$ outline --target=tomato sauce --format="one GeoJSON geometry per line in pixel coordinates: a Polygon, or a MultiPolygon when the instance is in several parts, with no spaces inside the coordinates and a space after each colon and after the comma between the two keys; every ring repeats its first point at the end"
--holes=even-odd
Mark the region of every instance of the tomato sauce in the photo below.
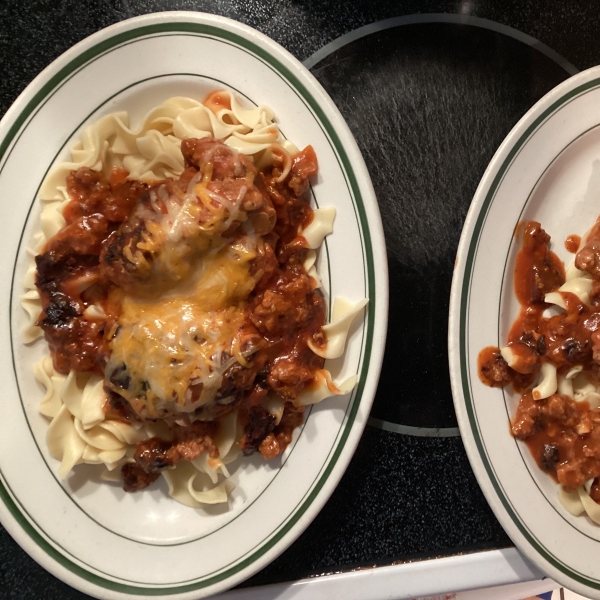
{"type": "Polygon", "coordinates": [[[206,98],[204,99],[203,104],[208,108],[215,114],[224,109],[231,110],[231,105],[229,93],[221,90],[217,90],[208,94],[206,98]]]}
{"type": "Polygon", "coordinates": [[[564,245],[567,251],[574,254],[577,252],[581,242],[581,236],[573,234],[568,236],[565,240],[564,245]]]}

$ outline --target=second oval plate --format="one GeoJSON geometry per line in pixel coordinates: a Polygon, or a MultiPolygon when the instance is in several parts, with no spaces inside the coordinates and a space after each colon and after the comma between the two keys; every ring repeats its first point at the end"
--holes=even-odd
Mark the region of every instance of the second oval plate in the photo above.
{"type": "Polygon", "coordinates": [[[575,517],[566,511],[558,501],[558,486],[538,468],[524,444],[511,437],[508,422],[514,413],[519,397],[507,390],[483,386],[477,374],[477,357],[480,349],[491,345],[502,346],[520,308],[513,292],[513,274],[518,245],[514,232],[518,222],[536,220],[552,237],[553,249],[568,266],[574,259],[564,248],[563,241],[571,234],[581,235],[594,224],[600,211],[600,68],[593,68],[571,78],[551,91],[530,110],[508,135],[491,162],[478,188],[466,220],[459,247],[451,297],[449,336],[450,367],[455,406],[463,440],[473,468],[487,499],[504,528],[521,551],[553,579],[586,596],[600,599],[600,565],[596,559],[600,550],[600,527],[584,516],[575,517]]]}

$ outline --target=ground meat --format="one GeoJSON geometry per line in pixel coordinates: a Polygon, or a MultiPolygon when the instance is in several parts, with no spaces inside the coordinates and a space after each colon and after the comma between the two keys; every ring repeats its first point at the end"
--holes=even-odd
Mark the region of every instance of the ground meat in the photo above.
{"type": "Polygon", "coordinates": [[[305,361],[299,360],[295,353],[290,356],[280,357],[275,360],[270,370],[267,381],[270,387],[285,399],[296,399],[300,393],[313,378],[314,374],[313,370],[307,366],[305,361]]]}
{"type": "Polygon", "coordinates": [[[599,409],[589,410],[587,403],[577,403],[566,395],[555,394],[546,399],[534,401],[531,394],[524,394],[520,400],[512,426],[512,432],[515,437],[526,442],[532,454],[542,469],[551,475],[567,490],[572,490],[589,480],[600,476],[600,413],[599,409]]]}
{"type": "Polygon", "coordinates": [[[563,426],[574,428],[579,420],[580,414],[574,402],[565,395],[555,394],[545,399],[535,401],[530,394],[525,394],[519,403],[512,425],[512,433],[518,439],[526,439],[540,431],[550,421],[560,421],[563,426]]]}
{"type": "Polygon", "coordinates": [[[109,351],[108,344],[104,337],[105,325],[104,320],[89,320],[82,318],[77,318],[69,321],[65,324],[53,327],[45,327],[43,319],[40,324],[45,331],[45,337],[52,353],[54,367],[60,373],[66,375],[71,371],[103,373],[109,351]]]}
{"type": "Polygon", "coordinates": [[[204,452],[207,452],[211,458],[217,458],[219,455],[218,450],[213,441],[218,425],[216,422],[196,422],[190,425],[182,426],[176,425],[172,427],[172,432],[174,436],[175,440],[174,446],[179,456],[179,460],[194,460],[204,452]]]}
{"type": "Polygon", "coordinates": [[[284,273],[263,293],[250,318],[260,333],[272,336],[283,336],[287,332],[303,328],[311,317],[314,304],[312,285],[308,276],[301,273],[297,274],[291,271],[284,273]]]}
{"type": "Polygon", "coordinates": [[[307,341],[320,333],[324,318],[324,304],[322,295],[317,291],[312,290],[312,284],[309,277],[301,269],[291,268],[280,272],[256,298],[254,308],[250,316],[252,322],[269,343],[271,348],[266,350],[272,355],[268,368],[267,383],[272,390],[285,399],[295,399],[313,379],[315,370],[322,367],[323,361],[307,346],[307,341]]]}
{"type": "Polygon", "coordinates": [[[125,220],[130,213],[140,195],[147,189],[148,185],[139,181],[133,181],[127,180],[127,171],[116,172],[112,171],[110,183],[101,172],[97,172],[83,166],[77,171],[70,174],[67,178],[67,190],[71,200],[63,211],[67,223],[71,223],[79,218],[97,213],[102,213],[108,222],[119,223],[125,220]]]}
{"type": "Polygon", "coordinates": [[[103,242],[109,233],[110,229],[109,223],[105,217],[101,214],[94,214],[87,216],[82,216],[70,224],[65,227],[52,238],[48,242],[45,249],[46,253],[54,251],[57,255],[61,255],[74,253],[80,255],[89,255],[87,254],[99,255],[103,242]]]}
{"type": "Polygon", "coordinates": [[[249,263],[249,274],[252,276],[261,276],[255,287],[254,293],[258,298],[263,293],[273,279],[279,268],[279,264],[276,257],[272,242],[267,241],[262,248],[259,248],[257,257],[249,263]]]}

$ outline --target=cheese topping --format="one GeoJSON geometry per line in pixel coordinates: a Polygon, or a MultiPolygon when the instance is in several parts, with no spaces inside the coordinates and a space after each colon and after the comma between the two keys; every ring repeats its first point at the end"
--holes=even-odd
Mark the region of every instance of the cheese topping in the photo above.
{"type": "Polygon", "coordinates": [[[106,369],[107,378],[131,404],[138,414],[151,418],[161,417],[163,412],[190,412],[214,400],[223,382],[223,374],[236,363],[244,366],[257,347],[241,348],[241,331],[244,320],[244,301],[255,286],[257,277],[249,274],[249,263],[256,256],[258,241],[245,237],[203,258],[199,265],[194,267],[198,272],[194,279],[175,289],[162,293],[157,301],[126,296],[123,301],[116,334],[111,344],[112,354],[106,369]]]}

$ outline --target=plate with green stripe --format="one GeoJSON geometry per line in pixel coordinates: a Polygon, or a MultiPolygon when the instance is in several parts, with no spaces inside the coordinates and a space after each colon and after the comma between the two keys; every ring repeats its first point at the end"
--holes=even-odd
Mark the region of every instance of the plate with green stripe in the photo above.
{"type": "Polygon", "coordinates": [[[593,68],[568,79],[544,97],[519,121],[495,154],[476,192],[464,226],[458,252],[451,296],[449,335],[450,368],[455,406],[462,436],[472,466],[487,499],[499,520],[518,548],[552,578],[587,597],[600,598],[600,527],[584,513],[577,516],[568,511],[559,500],[559,485],[540,469],[525,444],[511,436],[510,427],[520,396],[509,388],[486,387],[478,377],[478,354],[487,346],[505,347],[509,329],[521,310],[514,289],[515,259],[520,248],[519,223],[538,221],[551,237],[551,249],[568,266],[573,263],[572,244],[566,242],[573,235],[582,236],[595,223],[600,211],[600,68],[593,68]]]}
{"type": "Polygon", "coordinates": [[[387,266],[380,216],[368,173],[353,137],[334,104],[311,74],[289,53],[261,33],[234,21],[200,13],[175,12],[149,15],[125,21],[94,34],[62,55],[34,80],[6,113],[0,124],[0,219],[4,227],[2,262],[5,302],[10,314],[0,322],[4,392],[0,401],[3,415],[0,442],[0,519],[7,530],[36,561],[71,586],[99,598],[199,598],[227,589],[258,571],[290,545],[313,519],[337,485],[355,449],[367,419],[376,388],[384,347],[387,318],[387,266]],[[326,365],[339,380],[356,373],[359,380],[351,393],[331,398],[309,409],[286,452],[273,463],[252,458],[231,474],[235,489],[225,506],[193,509],[173,501],[162,486],[127,495],[119,486],[102,481],[85,465],[78,465],[66,479],[58,478],[58,463],[49,453],[44,439],[49,422],[38,411],[44,392],[31,370],[48,349],[43,339],[26,345],[22,333],[28,319],[21,302],[31,246],[40,222],[39,186],[52,165],[68,158],[69,148],[87,125],[114,111],[128,110],[134,127],[149,110],[172,96],[186,96],[201,100],[214,89],[229,89],[248,105],[272,107],[282,134],[300,147],[312,145],[319,159],[319,174],[310,191],[315,206],[335,206],[337,213],[334,230],[323,245],[317,265],[328,305],[332,298],[370,299],[363,318],[352,327],[344,356],[326,365]]]}

